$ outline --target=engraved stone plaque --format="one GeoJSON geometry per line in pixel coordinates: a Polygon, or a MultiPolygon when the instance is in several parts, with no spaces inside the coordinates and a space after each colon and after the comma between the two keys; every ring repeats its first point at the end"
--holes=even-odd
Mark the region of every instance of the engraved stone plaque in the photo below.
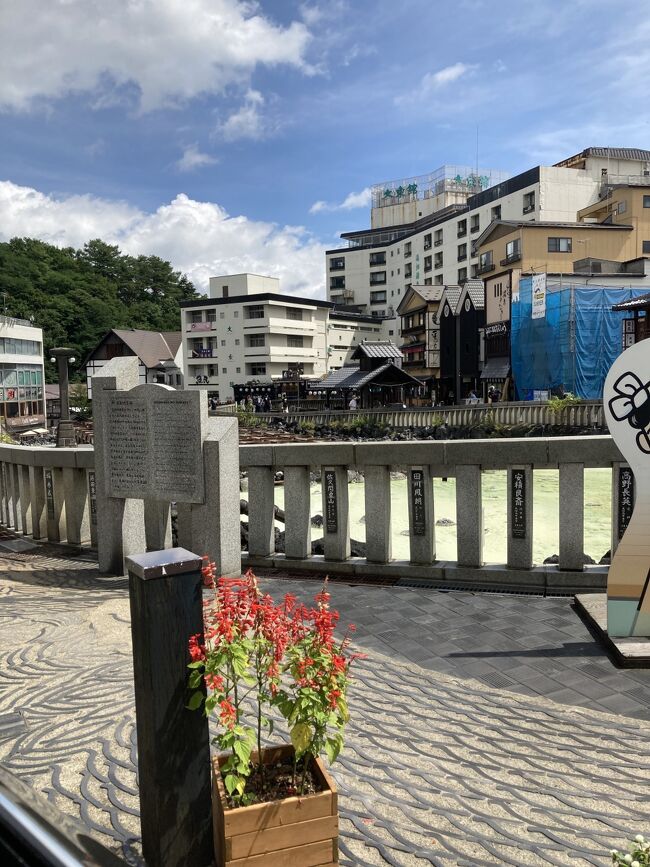
{"type": "Polygon", "coordinates": [[[426,524],[424,484],[424,472],[420,469],[411,469],[410,474],[411,515],[411,532],[417,536],[424,536],[426,533],[426,524]]]}
{"type": "Polygon", "coordinates": [[[520,539],[525,539],[527,530],[526,503],[526,477],[525,470],[521,469],[511,469],[511,493],[512,503],[511,507],[512,521],[511,531],[513,538],[520,539]]]}
{"type": "Polygon", "coordinates": [[[107,495],[113,497],[199,503],[204,501],[203,461],[202,456],[203,432],[207,418],[207,409],[200,401],[199,393],[178,392],[159,385],[141,385],[127,392],[118,391],[107,395],[107,446],[105,453],[107,495]]]}
{"type": "Polygon", "coordinates": [[[324,482],[326,493],[326,502],[325,531],[328,533],[336,533],[338,530],[338,516],[336,496],[336,474],[334,470],[324,470],[324,482]]]}

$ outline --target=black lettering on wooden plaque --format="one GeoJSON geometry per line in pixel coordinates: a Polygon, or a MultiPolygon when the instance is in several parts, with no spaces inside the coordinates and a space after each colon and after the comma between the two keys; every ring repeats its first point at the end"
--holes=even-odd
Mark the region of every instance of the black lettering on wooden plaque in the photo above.
{"type": "Polygon", "coordinates": [[[629,523],[632,515],[634,504],[634,476],[630,467],[620,467],[618,474],[618,508],[617,525],[618,541],[622,538],[629,523]]]}
{"type": "Polygon", "coordinates": [[[325,520],[325,529],[327,533],[336,533],[338,530],[338,520],[336,490],[336,474],[334,470],[324,470],[324,477],[326,511],[325,520]]]}
{"type": "Polygon", "coordinates": [[[413,468],[410,472],[411,515],[411,531],[413,535],[421,536],[426,534],[425,501],[424,482],[424,474],[423,470],[413,468]]]}

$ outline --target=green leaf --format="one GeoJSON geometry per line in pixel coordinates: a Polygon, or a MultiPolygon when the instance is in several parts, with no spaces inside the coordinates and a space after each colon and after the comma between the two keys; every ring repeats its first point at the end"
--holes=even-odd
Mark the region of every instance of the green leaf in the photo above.
{"type": "Polygon", "coordinates": [[[311,744],[312,736],[312,730],[310,726],[305,723],[296,723],[291,730],[290,734],[292,743],[298,757],[305,753],[311,744]]]}
{"type": "Polygon", "coordinates": [[[202,672],[195,670],[190,675],[188,683],[190,688],[195,689],[200,685],[202,678],[202,672]]]}
{"type": "Polygon", "coordinates": [[[195,691],[191,696],[186,707],[190,710],[195,710],[199,708],[202,704],[205,697],[201,691],[195,691]]]}
{"type": "Polygon", "coordinates": [[[195,669],[200,668],[204,666],[204,661],[200,660],[189,663],[187,667],[190,669],[195,669]]]}
{"type": "Polygon", "coordinates": [[[328,738],[324,748],[330,764],[334,763],[339,755],[343,745],[343,738],[337,735],[336,737],[328,738]]]}
{"type": "Polygon", "coordinates": [[[234,792],[239,789],[240,781],[238,776],[234,774],[227,774],[224,779],[224,784],[226,789],[231,796],[234,792]]]}
{"type": "Polygon", "coordinates": [[[236,741],[234,745],[234,749],[235,753],[241,761],[243,763],[247,766],[250,760],[251,750],[250,743],[243,741],[236,741]]]}

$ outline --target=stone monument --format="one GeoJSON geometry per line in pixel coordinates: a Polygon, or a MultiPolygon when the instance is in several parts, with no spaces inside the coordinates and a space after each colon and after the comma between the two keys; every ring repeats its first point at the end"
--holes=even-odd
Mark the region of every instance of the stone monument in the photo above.
{"type": "Polygon", "coordinates": [[[612,518],[626,525],[609,569],[607,589],[607,632],[610,637],[650,637],[650,338],[630,346],[612,365],[605,382],[603,398],[605,416],[611,435],[633,473],[626,468],[619,473],[618,515],[612,518]],[[637,483],[636,499],[634,495],[634,479],[637,483]]]}
{"type": "Polygon", "coordinates": [[[95,427],[94,440],[95,449],[97,540],[100,571],[123,575],[125,557],[171,546],[170,506],[173,501],[178,508],[178,544],[201,556],[205,554],[216,562],[218,574],[238,575],[241,570],[238,422],[234,417],[208,418],[206,392],[179,391],[158,384],[139,384],[139,363],[136,357],[111,359],[92,380],[95,427]]]}

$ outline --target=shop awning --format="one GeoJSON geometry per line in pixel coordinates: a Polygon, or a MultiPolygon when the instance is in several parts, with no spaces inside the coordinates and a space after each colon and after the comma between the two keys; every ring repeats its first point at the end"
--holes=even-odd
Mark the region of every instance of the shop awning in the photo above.
{"type": "Polygon", "coordinates": [[[501,358],[500,357],[488,359],[479,377],[483,380],[505,380],[508,376],[510,372],[510,360],[506,357],[501,358]]]}

